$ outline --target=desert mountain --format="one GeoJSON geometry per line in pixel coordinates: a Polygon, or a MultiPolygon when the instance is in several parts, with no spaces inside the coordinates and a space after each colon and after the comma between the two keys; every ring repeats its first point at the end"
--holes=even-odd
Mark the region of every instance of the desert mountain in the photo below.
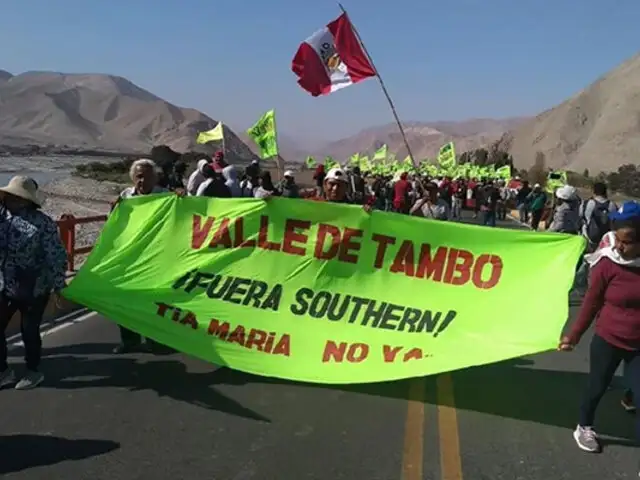
{"type": "MultiPolygon", "coordinates": [[[[178,107],[156,96],[121,77],[97,74],[68,74],[49,72],[29,72],[14,76],[0,70],[0,145],[21,145],[25,144],[67,146],[72,148],[131,153],[147,153],[152,146],[165,144],[177,151],[196,151],[204,148],[195,144],[197,132],[213,128],[218,122],[196,110],[178,107]]],[[[230,129],[225,129],[225,140],[227,153],[241,161],[255,158],[252,152],[230,129]]],[[[214,146],[206,146],[211,151],[214,146]]]]}
{"type": "MultiPolygon", "coordinates": [[[[456,142],[456,151],[461,152],[482,147],[496,141],[507,131],[522,123],[526,119],[520,118],[509,118],[501,120],[485,119],[474,119],[458,122],[407,122],[402,124],[413,154],[417,160],[435,157],[440,147],[450,141],[456,142]]],[[[390,151],[396,154],[396,158],[403,159],[407,154],[407,150],[397,125],[393,123],[364,130],[355,135],[326,145],[318,149],[313,154],[319,157],[328,155],[341,160],[346,158],[355,153],[371,153],[384,144],[388,145],[390,151]]]]}
{"type": "Polygon", "coordinates": [[[563,103],[522,124],[503,138],[501,142],[511,152],[517,167],[529,167],[534,163],[536,152],[545,153],[547,167],[564,168],[582,173],[583,169],[589,169],[591,173],[616,170],[621,164],[638,163],[640,148],[640,53],[627,61],[563,103]]]}

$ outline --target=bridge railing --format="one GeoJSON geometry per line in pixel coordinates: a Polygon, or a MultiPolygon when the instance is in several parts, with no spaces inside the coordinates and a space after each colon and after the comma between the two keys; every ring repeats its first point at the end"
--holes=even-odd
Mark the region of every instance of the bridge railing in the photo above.
{"type": "Polygon", "coordinates": [[[57,222],[60,238],[67,252],[68,264],[68,271],[75,272],[75,259],[77,255],[89,253],[92,249],[94,245],[84,245],[80,246],[76,245],[76,229],[77,225],[102,222],[106,221],[108,215],[101,215],[85,217],[76,217],[70,214],[63,214],[57,222]]]}

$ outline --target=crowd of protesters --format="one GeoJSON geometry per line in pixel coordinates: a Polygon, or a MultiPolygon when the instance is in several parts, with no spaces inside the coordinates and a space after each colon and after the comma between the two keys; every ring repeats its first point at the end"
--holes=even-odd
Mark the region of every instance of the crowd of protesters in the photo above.
{"type": "MultiPolygon", "coordinates": [[[[294,171],[287,170],[277,184],[256,160],[242,170],[226,162],[222,152],[217,152],[212,158],[199,161],[194,172],[187,178],[185,165],[177,161],[159,165],[149,158],[134,161],[130,170],[131,186],[123,190],[114,206],[124,198],[173,191],[180,195],[226,198],[240,197],[266,199],[273,197],[304,198],[311,200],[362,205],[368,211],[373,209],[443,221],[459,220],[463,209],[470,209],[481,225],[495,227],[497,220],[505,219],[508,206],[516,206],[520,221],[538,230],[546,214],[546,231],[583,236],[587,242],[586,254],[577,271],[576,282],[587,288],[577,319],[559,343],[558,350],[571,351],[592,323],[597,324],[591,341],[588,383],[581,406],[574,438],[581,450],[596,452],[601,447],[593,426],[596,408],[611,382],[620,363],[624,363],[627,389],[622,399],[624,410],[635,411],[640,404],[640,303],[640,204],[630,201],[619,207],[608,198],[606,184],[595,183],[592,196],[583,201],[573,186],[563,185],[549,196],[538,183],[532,186],[516,177],[508,183],[502,180],[435,177],[404,173],[388,176],[363,174],[359,168],[317,168],[314,173],[315,188],[306,191],[297,185],[294,171]]],[[[25,349],[26,372],[19,382],[7,362],[7,347],[4,334],[0,343],[0,388],[15,383],[15,389],[30,389],[40,384],[44,377],[38,370],[41,354],[40,324],[50,296],[57,298],[65,284],[66,254],[53,220],[40,210],[42,203],[37,183],[28,177],[16,176],[0,192],[0,325],[3,334],[16,311],[21,313],[21,331],[25,349]]],[[[113,353],[153,349],[155,344],[121,327],[121,342],[113,353]]],[[[640,415],[636,424],[636,433],[640,441],[640,415]]]]}

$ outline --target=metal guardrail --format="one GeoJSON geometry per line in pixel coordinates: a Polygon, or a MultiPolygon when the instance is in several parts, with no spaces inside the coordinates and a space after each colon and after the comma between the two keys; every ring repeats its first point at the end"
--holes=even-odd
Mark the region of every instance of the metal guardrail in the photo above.
{"type": "Polygon", "coordinates": [[[101,222],[106,222],[107,215],[103,215],[84,217],[76,217],[70,214],[63,214],[57,222],[60,238],[67,252],[68,264],[68,271],[75,272],[75,256],[88,253],[92,250],[93,245],[76,246],[76,225],[101,222]]]}

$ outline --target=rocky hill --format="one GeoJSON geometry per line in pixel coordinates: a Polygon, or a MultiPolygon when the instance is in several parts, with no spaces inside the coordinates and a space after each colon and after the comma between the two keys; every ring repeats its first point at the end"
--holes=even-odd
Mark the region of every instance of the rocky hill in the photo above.
{"type": "MultiPolygon", "coordinates": [[[[67,74],[51,72],[29,72],[14,76],[7,72],[0,70],[0,144],[8,147],[28,144],[54,146],[128,153],[147,153],[153,145],[165,144],[177,151],[212,150],[219,147],[212,145],[205,147],[194,144],[197,132],[213,128],[218,122],[196,110],[178,107],[118,76],[95,74],[67,74]]],[[[228,154],[241,160],[249,160],[256,157],[232,130],[225,128],[225,141],[228,154]]]]}
{"type": "MultiPolygon", "coordinates": [[[[503,120],[485,119],[474,119],[458,122],[408,122],[403,124],[408,141],[413,153],[417,160],[435,157],[440,147],[450,141],[455,141],[458,152],[480,148],[496,141],[507,131],[522,123],[525,118],[508,118],[503,120]]],[[[328,144],[312,153],[319,157],[330,155],[337,159],[344,159],[357,152],[370,154],[384,144],[388,145],[390,151],[396,154],[396,157],[402,159],[407,155],[407,150],[397,125],[393,123],[364,130],[356,135],[328,144]]]]}
{"type": "Polygon", "coordinates": [[[547,166],[582,172],[587,168],[592,173],[603,171],[612,171],[625,164],[637,164],[640,158],[640,54],[633,57],[563,103],[526,122],[507,134],[500,143],[512,153],[517,167],[530,167],[534,162],[537,151],[544,153],[547,166]]]}

